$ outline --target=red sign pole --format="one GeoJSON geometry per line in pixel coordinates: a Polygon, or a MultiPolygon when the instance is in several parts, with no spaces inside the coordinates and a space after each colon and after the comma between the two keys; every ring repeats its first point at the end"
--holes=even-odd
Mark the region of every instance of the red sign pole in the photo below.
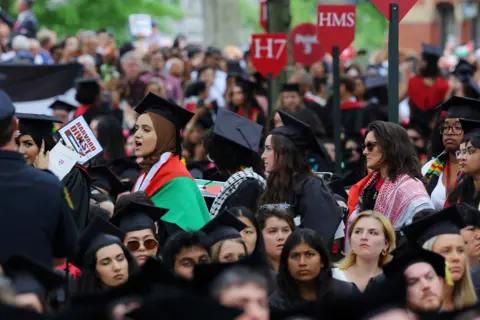
{"type": "Polygon", "coordinates": [[[356,9],[354,5],[318,5],[317,18],[317,32],[320,45],[333,56],[333,106],[335,153],[335,172],[341,175],[342,167],[341,169],[343,154],[342,156],[341,131],[340,91],[340,53],[352,43],[355,37],[356,9]]]}

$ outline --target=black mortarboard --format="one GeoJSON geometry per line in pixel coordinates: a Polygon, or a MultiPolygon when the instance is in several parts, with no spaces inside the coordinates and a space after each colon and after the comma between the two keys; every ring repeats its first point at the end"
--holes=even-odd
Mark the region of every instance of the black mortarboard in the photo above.
{"type": "Polygon", "coordinates": [[[126,189],[121,182],[113,173],[108,167],[104,166],[97,166],[89,169],[90,176],[93,180],[91,186],[103,189],[112,197],[116,199],[117,195],[127,190],[126,189]]]}
{"type": "Polygon", "coordinates": [[[365,86],[367,90],[369,90],[381,87],[387,87],[388,85],[388,77],[384,76],[369,76],[371,77],[367,77],[365,81],[365,86]]]}
{"type": "Polygon", "coordinates": [[[15,108],[9,96],[2,90],[0,90],[0,120],[8,119],[12,117],[15,113],[15,108]]]}
{"type": "Polygon", "coordinates": [[[281,110],[277,110],[283,122],[284,126],[279,127],[272,130],[271,134],[279,134],[284,136],[290,140],[301,153],[303,153],[308,150],[320,156],[325,156],[310,126],[301,121],[289,114],[281,110]]]}
{"type": "Polygon", "coordinates": [[[69,103],[62,100],[55,100],[49,107],[50,109],[55,110],[61,110],[65,111],[69,113],[74,110],[76,109],[76,107],[69,103]]]}
{"type": "Polygon", "coordinates": [[[62,121],[56,117],[48,115],[39,114],[17,113],[16,116],[19,120],[19,128],[21,135],[32,134],[42,136],[47,136],[53,134],[54,123],[62,123],[62,121]]]}
{"type": "Polygon", "coordinates": [[[34,293],[42,300],[46,299],[49,292],[59,287],[64,283],[65,279],[48,268],[22,255],[13,255],[2,265],[4,273],[11,279],[14,288],[17,294],[34,293]]]}
{"type": "Polygon", "coordinates": [[[460,122],[464,131],[464,135],[467,136],[476,135],[480,135],[480,121],[467,119],[460,119],[460,122]]]}
{"type": "Polygon", "coordinates": [[[130,190],[132,189],[141,172],[141,168],[140,167],[133,157],[127,157],[123,158],[117,159],[111,162],[108,167],[119,179],[125,188],[125,189],[130,190]]]}
{"type": "Polygon", "coordinates": [[[466,203],[461,203],[457,204],[457,208],[466,226],[473,226],[479,228],[480,228],[480,213],[478,209],[466,203]]]}
{"type": "Polygon", "coordinates": [[[202,231],[208,234],[212,241],[212,245],[223,240],[241,238],[240,232],[247,227],[246,225],[230,213],[228,211],[224,211],[218,215],[201,228],[201,232],[202,231]]]}
{"type": "Polygon", "coordinates": [[[76,84],[77,90],[79,89],[88,91],[91,90],[99,90],[100,88],[100,86],[96,78],[80,78],[76,80],[76,84]]]}
{"type": "Polygon", "coordinates": [[[125,208],[114,215],[110,220],[110,222],[120,228],[124,232],[126,233],[139,230],[150,229],[156,232],[156,228],[155,224],[164,214],[168,212],[168,209],[165,209],[145,204],[134,202],[130,202],[125,208]]]}
{"type": "Polygon", "coordinates": [[[223,306],[208,296],[201,296],[187,291],[179,290],[175,290],[170,293],[160,291],[156,294],[152,295],[144,301],[141,307],[130,312],[126,315],[130,318],[138,320],[156,318],[160,313],[163,320],[183,320],[199,318],[210,319],[236,319],[243,311],[223,306]]]}
{"type": "Polygon", "coordinates": [[[137,113],[142,114],[146,112],[151,112],[159,115],[163,117],[172,123],[177,129],[179,132],[190,121],[194,114],[183,108],[150,92],[149,92],[139,104],[134,109],[137,113]]]}
{"type": "Polygon", "coordinates": [[[446,118],[460,118],[475,120],[480,120],[480,100],[468,98],[464,97],[452,96],[438,107],[443,111],[447,111],[446,118]]]}
{"type": "Polygon", "coordinates": [[[300,88],[299,84],[295,83],[283,83],[281,87],[281,92],[296,92],[300,93],[300,88]]]}
{"type": "Polygon", "coordinates": [[[439,47],[432,45],[423,43],[422,45],[423,49],[422,54],[426,57],[430,57],[438,59],[442,56],[443,56],[443,50],[439,47]]]}
{"type": "Polygon", "coordinates": [[[220,108],[217,113],[216,121],[214,126],[213,133],[234,143],[254,152],[258,152],[262,135],[263,127],[260,125],[246,118],[224,108],[220,108]]]}
{"type": "Polygon", "coordinates": [[[411,245],[415,243],[421,246],[430,239],[436,236],[447,234],[460,234],[460,231],[465,225],[456,206],[452,206],[438,212],[438,213],[430,215],[406,226],[401,229],[411,245]]]}
{"type": "Polygon", "coordinates": [[[410,246],[407,250],[403,250],[401,254],[395,255],[392,261],[387,264],[383,266],[383,272],[386,277],[395,277],[402,273],[411,265],[420,262],[425,262],[431,265],[439,277],[445,278],[445,258],[442,256],[432,251],[423,249],[415,246],[410,246]]]}
{"type": "Polygon", "coordinates": [[[467,61],[463,59],[460,59],[454,69],[452,73],[455,77],[462,81],[466,81],[467,80],[473,76],[476,70],[476,67],[467,61]]]}
{"type": "Polygon", "coordinates": [[[121,245],[125,237],[125,233],[114,225],[100,217],[96,216],[87,226],[80,236],[79,241],[79,249],[76,255],[72,261],[77,267],[81,268],[83,264],[89,256],[96,253],[100,249],[107,246],[115,244],[121,245]]]}

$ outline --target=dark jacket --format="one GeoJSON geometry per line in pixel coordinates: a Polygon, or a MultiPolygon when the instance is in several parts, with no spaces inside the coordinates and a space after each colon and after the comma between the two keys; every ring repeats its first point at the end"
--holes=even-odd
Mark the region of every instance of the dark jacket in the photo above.
{"type": "Polygon", "coordinates": [[[11,39],[17,35],[23,35],[29,38],[35,38],[38,30],[38,24],[37,19],[35,15],[32,11],[26,11],[22,14],[21,14],[15,19],[2,9],[0,9],[0,19],[9,26],[12,30],[11,35],[11,39]]]}
{"type": "MultiPolygon", "coordinates": [[[[342,281],[332,278],[330,282],[328,287],[323,295],[317,302],[321,303],[324,298],[329,300],[354,294],[359,293],[358,288],[352,283],[342,281]]],[[[283,311],[298,308],[307,303],[307,301],[294,301],[290,300],[286,294],[279,290],[278,290],[269,296],[269,302],[271,310],[278,311],[283,311]]]]}
{"type": "Polygon", "coordinates": [[[335,202],[331,193],[324,181],[320,178],[310,175],[298,176],[295,180],[294,192],[289,203],[292,207],[295,215],[300,217],[300,227],[312,229],[320,234],[327,248],[331,248],[334,238],[335,233],[343,217],[343,211],[335,202]]]}
{"type": "Polygon", "coordinates": [[[253,179],[247,179],[239,185],[235,192],[228,197],[223,204],[219,212],[223,212],[223,211],[234,207],[241,206],[245,207],[249,209],[253,212],[257,211],[259,199],[264,191],[263,187],[257,180],[253,179]]]}

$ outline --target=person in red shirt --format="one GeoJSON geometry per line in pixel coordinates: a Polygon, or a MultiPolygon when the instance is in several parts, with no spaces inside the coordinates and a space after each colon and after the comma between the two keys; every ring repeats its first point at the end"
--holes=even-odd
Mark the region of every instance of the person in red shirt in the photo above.
{"type": "Polygon", "coordinates": [[[441,72],[438,66],[438,62],[443,53],[442,49],[432,45],[424,44],[420,66],[419,74],[409,79],[408,84],[408,92],[411,115],[411,120],[431,128],[435,117],[435,108],[444,101],[450,88],[448,80],[441,76],[441,72]]]}

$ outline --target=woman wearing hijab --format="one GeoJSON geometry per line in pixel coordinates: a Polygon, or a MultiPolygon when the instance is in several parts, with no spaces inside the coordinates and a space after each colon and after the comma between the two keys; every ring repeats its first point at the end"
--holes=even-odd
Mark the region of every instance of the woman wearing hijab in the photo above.
{"type": "Polygon", "coordinates": [[[181,148],[180,130],[189,122],[193,114],[178,106],[153,94],[149,93],[135,109],[140,115],[136,122],[134,138],[135,142],[135,154],[142,171],[134,187],[134,192],[145,191],[157,207],[168,209],[168,213],[163,216],[162,220],[175,225],[184,230],[197,230],[210,220],[208,210],[200,190],[185,166],[180,160],[181,148]]]}

